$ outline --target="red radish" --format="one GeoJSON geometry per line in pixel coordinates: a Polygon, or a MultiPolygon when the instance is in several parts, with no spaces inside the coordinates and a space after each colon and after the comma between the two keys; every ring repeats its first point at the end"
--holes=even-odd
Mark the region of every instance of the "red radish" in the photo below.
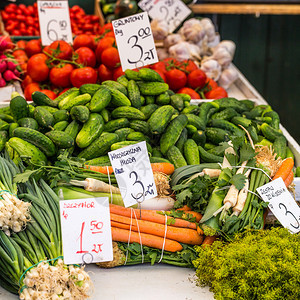
{"type": "Polygon", "coordinates": [[[14,71],[16,67],[16,64],[15,63],[11,61],[7,61],[7,68],[12,71],[14,71]]]}
{"type": "Polygon", "coordinates": [[[0,72],[0,88],[6,86],[6,81],[2,78],[2,74],[0,72]]]}
{"type": "Polygon", "coordinates": [[[0,50],[5,50],[9,48],[9,45],[7,40],[5,36],[2,36],[0,39],[0,50]]]}
{"type": "Polygon", "coordinates": [[[6,81],[17,80],[22,80],[16,76],[11,70],[6,70],[3,74],[3,76],[6,81]]]}
{"type": "Polygon", "coordinates": [[[14,72],[13,73],[18,77],[20,77],[20,72],[16,69],[12,71],[14,72]]]}
{"type": "Polygon", "coordinates": [[[7,64],[5,60],[1,60],[0,63],[0,73],[3,73],[7,68],[7,64]]]}

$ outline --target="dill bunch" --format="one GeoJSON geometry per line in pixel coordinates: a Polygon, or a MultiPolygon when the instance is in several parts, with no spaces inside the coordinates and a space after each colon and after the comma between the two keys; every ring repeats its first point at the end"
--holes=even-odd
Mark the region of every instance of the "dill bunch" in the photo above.
{"type": "Polygon", "coordinates": [[[216,241],[211,247],[205,247],[197,246],[196,250],[198,254],[198,258],[192,262],[196,268],[197,284],[201,286],[209,286],[216,299],[229,300],[229,299],[250,300],[291,300],[300,299],[300,235],[289,233],[287,229],[283,228],[273,228],[269,230],[253,230],[238,234],[234,238],[229,244],[221,241],[216,241]]]}

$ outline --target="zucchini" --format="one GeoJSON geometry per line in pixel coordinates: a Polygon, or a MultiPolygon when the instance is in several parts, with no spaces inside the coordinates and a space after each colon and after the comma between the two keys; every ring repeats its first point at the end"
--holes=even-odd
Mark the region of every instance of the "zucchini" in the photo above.
{"type": "Polygon", "coordinates": [[[74,137],[73,139],[70,135],[63,131],[54,130],[54,131],[47,132],[46,135],[58,148],[64,149],[71,148],[74,144],[74,137]]]}
{"type": "Polygon", "coordinates": [[[28,104],[26,100],[21,96],[17,96],[10,100],[10,113],[16,122],[17,121],[22,118],[27,117],[28,117],[29,113],[28,104]]]}
{"type": "Polygon", "coordinates": [[[51,127],[54,123],[54,118],[53,116],[48,110],[41,106],[37,106],[34,112],[34,117],[38,124],[42,127],[47,128],[51,127]]]}
{"type": "Polygon", "coordinates": [[[58,106],[58,102],[59,101],[50,99],[47,95],[39,91],[35,91],[32,95],[32,99],[34,103],[38,106],[45,106],[56,107],[58,106]]]}
{"type": "Polygon", "coordinates": [[[53,113],[54,123],[54,124],[59,122],[62,121],[68,121],[69,117],[69,112],[66,110],[59,110],[53,113]]]}
{"type": "Polygon", "coordinates": [[[115,81],[111,80],[107,80],[102,82],[102,85],[110,87],[110,88],[115,89],[119,91],[125,95],[125,96],[129,96],[128,95],[126,87],[123,87],[125,86],[115,81]]]}
{"type": "Polygon", "coordinates": [[[193,139],[189,139],[185,142],[184,147],[184,156],[186,160],[187,164],[191,165],[200,164],[200,159],[198,147],[196,143],[193,139]]]}
{"type": "Polygon", "coordinates": [[[149,119],[152,114],[153,114],[156,109],[158,109],[158,105],[154,104],[149,104],[145,106],[142,106],[140,109],[144,114],[147,120],[148,119],[149,119]]]}
{"type": "Polygon", "coordinates": [[[148,120],[148,122],[150,129],[151,133],[156,134],[160,134],[164,132],[168,124],[169,123],[174,112],[174,108],[170,105],[164,105],[155,110],[151,116],[148,120]]]}
{"type": "Polygon", "coordinates": [[[104,131],[109,132],[113,132],[120,128],[129,127],[130,124],[128,119],[126,118],[119,118],[121,119],[112,120],[108,122],[104,125],[104,131]]]}
{"type": "Polygon", "coordinates": [[[155,96],[160,94],[168,90],[169,87],[168,84],[159,82],[137,82],[138,86],[140,90],[141,94],[146,96],[149,95],[155,96]]]}
{"type": "Polygon", "coordinates": [[[94,84],[88,83],[89,84],[84,84],[79,87],[80,94],[83,94],[88,93],[92,98],[93,96],[101,87],[102,86],[98,84],[94,84]]]}
{"type": "Polygon", "coordinates": [[[228,132],[220,128],[217,128],[210,127],[206,128],[205,132],[207,140],[212,143],[217,145],[222,142],[230,140],[230,136],[228,132]]]}
{"type": "Polygon", "coordinates": [[[38,130],[38,124],[36,120],[32,118],[26,117],[28,118],[23,118],[18,120],[18,122],[19,126],[24,127],[30,128],[36,130],[38,130]]]}
{"type": "Polygon", "coordinates": [[[128,97],[130,101],[132,106],[136,108],[140,108],[142,106],[141,101],[141,97],[139,89],[135,81],[134,80],[130,80],[128,83],[127,87],[128,93],[128,97]]]}
{"type": "Polygon", "coordinates": [[[75,106],[71,108],[70,114],[73,120],[78,120],[80,122],[85,123],[89,118],[89,110],[86,106],[78,105],[80,106],[75,106]]]}
{"type": "Polygon", "coordinates": [[[112,117],[116,119],[123,118],[139,120],[145,120],[146,118],[143,112],[142,112],[138,109],[134,107],[128,106],[121,106],[123,107],[118,107],[113,110],[111,114],[112,117]]]}
{"type": "Polygon", "coordinates": [[[144,81],[155,82],[164,82],[164,81],[160,75],[155,71],[149,68],[143,68],[139,70],[138,75],[139,79],[144,81]]]}
{"type": "Polygon", "coordinates": [[[111,100],[111,93],[109,89],[102,86],[100,86],[100,87],[94,94],[89,105],[89,108],[91,112],[100,112],[105,108],[107,107],[111,100]]]}
{"type": "Polygon", "coordinates": [[[91,99],[91,95],[87,93],[81,95],[79,95],[73,98],[69,99],[70,100],[64,103],[65,104],[60,105],[60,109],[63,110],[71,110],[73,107],[78,106],[82,106],[88,103],[91,99]]]}
{"type": "Polygon", "coordinates": [[[201,161],[202,161],[210,163],[222,163],[223,161],[223,157],[217,156],[206,151],[203,147],[199,146],[198,145],[198,149],[200,154],[201,161]]]}
{"type": "Polygon", "coordinates": [[[182,167],[187,165],[187,163],[184,157],[180,151],[177,147],[173,145],[173,146],[170,147],[167,152],[167,157],[170,162],[174,165],[175,169],[182,167]]]}

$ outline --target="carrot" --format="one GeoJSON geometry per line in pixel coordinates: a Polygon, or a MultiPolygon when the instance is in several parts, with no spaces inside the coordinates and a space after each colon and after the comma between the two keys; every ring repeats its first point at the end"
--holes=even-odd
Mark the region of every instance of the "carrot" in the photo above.
{"type": "Polygon", "coordinates": [[[85,165],[85,169],[86,168],[90,170],[104,174],[106,174],[107,176],[108,172],[109,172],[109,174],[112,174],[113,172],[113,167],[111,166],[97,166],[89,165],[85,165]],[[108,171],[107,173],[107,169],[108,171]]]}
{"type": "Polygon", "coordinates": [[[169,239],[165,239],[161,237],[144,233],[140,233],[133,231],[130,232],[129,230],[112,227],[111,229],[112,235],[112,240],[115,241],[124,242],[128,242],[134,243],[132,242],[140,243],[140,238],[143,245],[154,248],[161,249],[163,248],[164,241],[165,241],[164,250],[168,251],[173,252],[181,251],[183,248],[180,243],[177,242],[169,239]],[[129,242],[129,237],[130,237],[130,241],[129,242]]]}
{"type": "Polygon", "coordinates": [[[191,208],[186,205],[185,205],[182,207],[175,210],[179,211],[191,211],[191,208]]]}
{"type": "Polygon", "coordinates": [[[273,180],[274,180],[280,177],[285,181],[292,169],[294,165],[294,161],[291,157],[287,157],[282,163],[280,167],[272,179],[273,180]]]}
{"type": "Polygon", "coordinates": [[[204,235],[204,233],[202,229],[201,230],[200,226],[197,226],[197,233],[200,235],[204,235]]]}
{"type": "Polygon", "coordinates": [[[169,175],[173,174],[173,173],[175,169],[173,164],[169,163],[151,163],[151,167],[153,172],[160,172],[169,175]]]}
{"type": "MultiPolygon", "coordinates": [[[[164,237],[165,235],[165,229],[166,231],[165,225],[148,221],[142,220],[138,220],[133,217],[131,220],[131,218],[110,213],[111,220],[117,222],[130,225],[131,224],[133,225],[132,230],[155,235],[157,236],[164,237]]],[[[175,227],[167,226],[166,238],[171,239],[177,241],[181,243],[196,245],[200,245],[203,241],[203,237],[198,234],[196,230],[184,228],[175,227]]]]}
{"type": "Polygon", "coordinates": [[[212,245],[217,238],[217,236],[215,235],[211,236],[205,236],[205,237],[203,241],[202,246],[207,246],[212,245]]]}
{"type": "Polygon", "coordinates": [[[122,223],[116,222],[111,220],[111,227],[115,227],[125,229],[130,230],[130,225],[129,225],[122,223]]]}
{"type": "MultiPolygon", "coordinates": [[[[148,210],[142,209],[141,212],[141,216],[140,214],[140,210],[138,209],[134,209],[135,212],[138,219],[140,219],[150,221],[161,224],[165,224],[165,215],[160,214],[153,210],[148,210]]],[[[177,218],[169,217],[168,215],[167,220],[169,220],[171,226],[187,228],[196,229],[196,224],[188,221],[177,218]]],[[[116,214],[128,217],[131,217],[131,209],[112,204],[110,204],[110,212],[116,214]]]]}
{"type": "Polygon", "coordinates": [[[294,173],[292,169],[289,174],[285,180],[284,181],[284,182],[287,188],[291,183],[292,183],[294,178],[294,173]]]}

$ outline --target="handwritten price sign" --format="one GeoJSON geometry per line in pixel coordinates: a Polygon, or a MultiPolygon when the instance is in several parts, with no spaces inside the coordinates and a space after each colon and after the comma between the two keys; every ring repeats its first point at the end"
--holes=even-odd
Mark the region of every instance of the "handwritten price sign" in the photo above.
{"type": "Polygon", "coordinates": [[[68,1],[44,1],[41,0],[37,1],[38,9],[39,20],[41,35],[42,45],[50,45],[54,41],[59,40],[63,40],[67,42],[72,44],[73,41],[72,36],[71,26],[69,12],[69,8],[68,1]]]}
{"type": "Polygon", "coordinates": [[[123,71],[127,69],[133,69],[137,68],[157,62],[158,62],[158,58],[149,21],[148,14],[144,12],[144,13],[137,14],[113,21],[112,22],[113,27],[119,52],[121,63],[123,71]]]}
{"type": "Polygon", "coordinates": [[[180,0],[141,0],[138,4],[142,10],[146,11],[152,19],[157,19],[164,20],[168,23],[169,27],[169,32],[171,33],[191,14],[191,10],[180,0]]]}
{"type": "Polygon", "coordinates": [[[108,153],[117,181],[124,203],[126,207],[130,206],[147,199],[157,196],[157,192],[154,180],[151,166],[145,141],[122,148],[108,153]]]}
{"type": "Polygon", "coordinates": [[[258,192],[265,202],[269,202],[268,206],[272,212],[279,221],[284,227],[289,229],[292,233],[296,233],[300,231],[300,208],[295,201],[286,187],[281,177],[275,180],[268,183],[257,189],[257,193],[258,192]]]}
{"type": "Polygon", "coordinates": [[[60,214],[62,230],[63,250],[65,264],[85,263],[91,263],[109,261],[113,260],[112,242],[108,198],[93,198],[72,200],[60,201],[60,214]]]}

